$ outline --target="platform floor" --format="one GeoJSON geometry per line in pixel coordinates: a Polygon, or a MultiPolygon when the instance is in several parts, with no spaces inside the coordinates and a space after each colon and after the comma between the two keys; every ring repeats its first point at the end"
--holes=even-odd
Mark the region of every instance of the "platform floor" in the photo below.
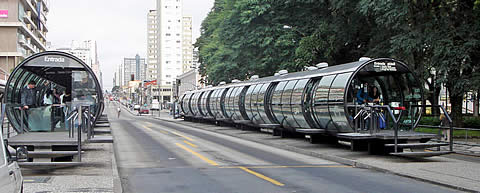
{"type": "MultiPolygon", "coordinates": [[[[17,135],[10,138],[8,140],[9,145],[14,145],[12,146],[21,145],[46,146],[57,145],[76,145],[78,142],[77,133],[75,133],[74,138],[69,138],[69,134],[68,131],[58,131],[56,132],[29,132],[17,135]]],[[[86,142],[87,138],[86,134],[82,134],[82,143],[86,142]]]]}
{"type": "MultiPolygon", "coordinates": [[[[340,138],[355,139],[394,139],[394,131],[392,130],[382,130],[375,133],[370,134],[370,131],[366,130],[367,131],[362,131],[355,133],[339,133],[336,135],[340,138]]],[[[398,134],[398,138],[401,139],[416,139],[431,138],[435,138],[438,136],[435,134],[422,133],[410,131],[399,131],[398,134]]]]}

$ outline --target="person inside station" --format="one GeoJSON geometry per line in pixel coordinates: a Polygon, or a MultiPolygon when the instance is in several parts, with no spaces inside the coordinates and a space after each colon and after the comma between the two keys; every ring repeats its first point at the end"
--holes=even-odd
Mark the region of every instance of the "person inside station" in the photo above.
{"type": "Polygon", "coordinates": [[[356,96],[356,100],[359,105],[366,104],[368,102],[372,101],[373,99],[369,96],[368,91],[368,84],[366,81],[363,85],[363,88],[362,85],[360,89],[358,89],[356,96]]]}
{"type": "Polygon", "coordinates": [[[37,100],[37,93],[45,88],[49,83],[49,81],[46,81],[43,86],[39,86],[39,87],[36,86],[36,82],[32,80],[22,89],[21,94],[21,105],[23,110],[27,110],[31,108],[35,108],[39,106],[37,103],[36,98],[37,100]]]}
{"type": "Polygon", "coordinates": [[[369,99],[371,99],[370,101],[377,105],[380,104],[380,94],[377,87],[375,86],[371,86],[371,87],[370,91],[371,90],[368,94],[369,94],[369,99]]]}

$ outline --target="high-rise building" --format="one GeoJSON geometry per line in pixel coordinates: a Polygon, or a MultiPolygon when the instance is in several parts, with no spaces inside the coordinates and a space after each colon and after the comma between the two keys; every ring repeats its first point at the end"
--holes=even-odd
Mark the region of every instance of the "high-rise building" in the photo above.
{"type": "Polygon", "coordinates": [[[81,41],[81,42],[73,40],[70,46],[70,47],[57,48],[56,50],[66,52],[71,54],[77,57],[85,62],[92,69],[94,73],[97,77],[100,83],[102,83],[102,73],[100,69],[100,66],[98,58],[97,45],[96,41],[94,40],[81,41]]]}
{"type": "Polygon", "coordinates": [[[147,17],[147,75],[146,79],[149,80],[156,80],[157,78],[157,24],[157,11],[155,10],[149,10],[147,17]]]}
{"type": "Polygon", "coordinates": [[[139,80],[141,81],[145,80],[146,74],[147,65],[145,61],[145,58],[141,58],[138,54],[133,58],[124,58],[123,62],[120,67],[122,75],[121,82],[122,86],[127,86],[129,81],[139,80]]]}
{"type": "Polygon", "coordinates": [[[183,54],[182,63],[182,73],[184,73],[190,70],[193,62],[193,50],[194,48],[192,42],[192,17],[190,16],[184,16],[182,20],[182,56],[183,54]]]}
{"type": "Polygon", "coordinates": [[[0,79],[7,79],[10,71],[21,61],[27,57],[35,53],[42,52],[47,50],[47,41],[46,35],[48,31],[47,24],[47,16],[49,9],[48,0],[1,0],[0,5],[0,79]]]}
{"type": "Polygon", "coordinates": [[[161,102],[170,101],[172,100],[172,87],[176,77],[182,73],[183,64],[182,63],[182,32],[183,32],[182,0],[157,0],[157,53],[157,83],[161,87],[159,95],[163,96],[161,102]]]}

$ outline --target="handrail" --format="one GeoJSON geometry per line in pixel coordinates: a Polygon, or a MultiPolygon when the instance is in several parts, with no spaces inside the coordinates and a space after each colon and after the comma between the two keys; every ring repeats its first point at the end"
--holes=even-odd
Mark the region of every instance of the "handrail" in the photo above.
{"type": "Polygon", "coordinates": [[[426,109],[426,107],[439,108],[442,110],[449,123],[449,147],[450,151],[453,151],[453,130],[454,130],[453,126],[453,122],[450,116],[449,115],[448,110],[447,112],[443,105],[429,105],[423,104],[421,105],[412,105],[412,107],[424,107],[421,109],[426,109]]]}

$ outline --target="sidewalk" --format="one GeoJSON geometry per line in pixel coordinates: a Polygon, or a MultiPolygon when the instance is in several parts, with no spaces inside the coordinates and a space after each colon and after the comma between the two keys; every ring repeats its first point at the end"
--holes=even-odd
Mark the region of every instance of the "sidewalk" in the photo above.
{"type": "MultiPolygon", "coordinates": [[[[420,159],[413,159],[391,156],[370,155],[366,152],[352,152],[348,147],[340,145],[324,144],[309,144],[305,139],[293,138],[282,138],[268,134],[255,131],[240,130],[232,127],[220,127],[209,124],[187,122],[182,119],[173,119],[172,116],[161,116],[155,119],[158,119],[196,128],[224,134],[256,142],[267,145],[333,161],[352,166],[362,168],[373,169],[378,171],[392,173],[398,175],[449,187],[463,191],[480,192],[480,157],[476,157],[457,154],[420,159]],[[464,156],[457,158],[455,156],[464,156]]],[[[480,148],[469,148],[461,147],[456,145],[455,148],[469,149],[470,152],[480,155],[480,148]]]]}
{"type": "Polygon", "coordinates": [[[22,173],[24,177],[24,192],[27,193],[50,192],[102,192],[108,193],[117,192],[122,192],[120,180],[117,169],[114,152],[113,145],[112,143],[88,143],[83,145],[82,164],[81,166],[51,170],[42,170],[22,169],[22,173]]]}

